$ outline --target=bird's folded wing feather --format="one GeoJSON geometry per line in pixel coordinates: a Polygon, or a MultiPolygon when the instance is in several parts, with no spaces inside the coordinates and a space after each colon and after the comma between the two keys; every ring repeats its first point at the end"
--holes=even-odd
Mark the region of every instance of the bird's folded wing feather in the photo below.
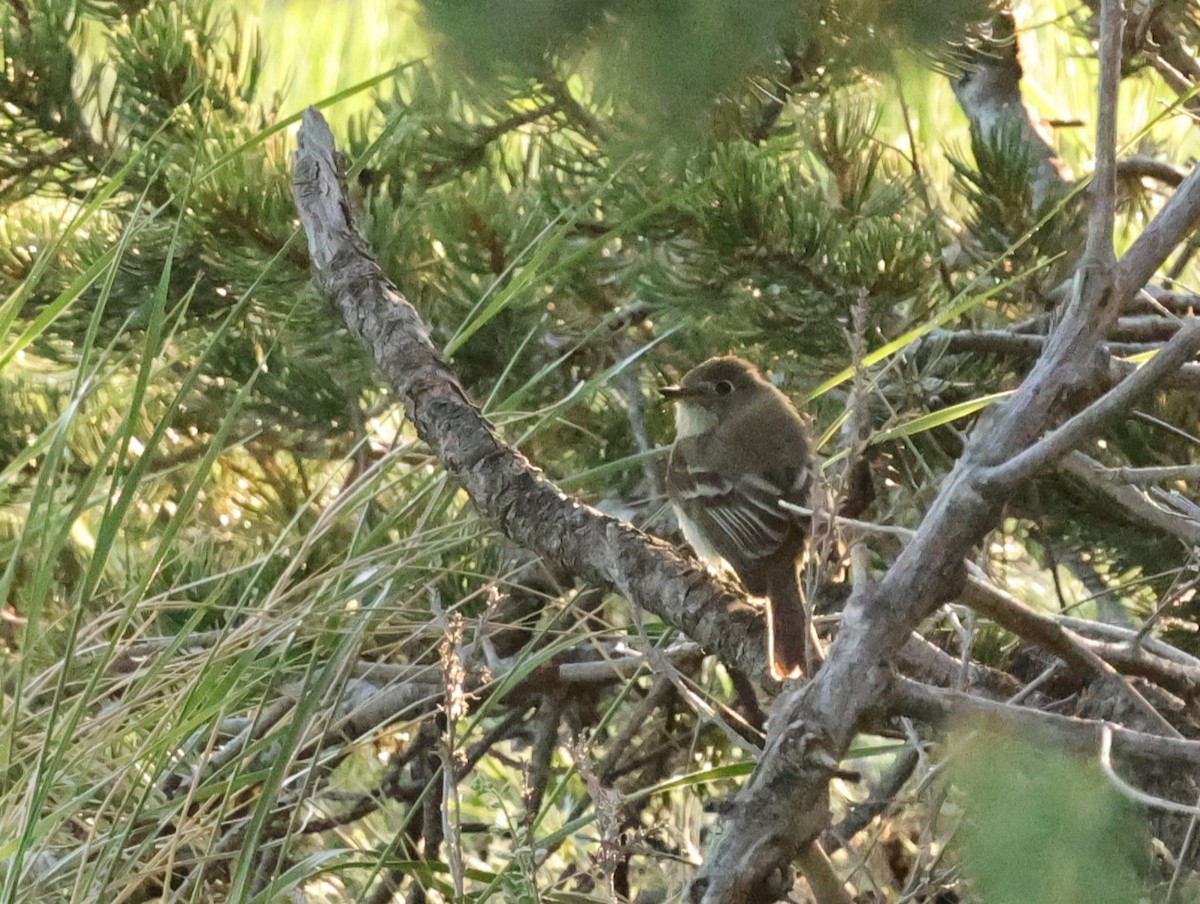
{"type": "Polygon", "coordinates": [[[713,471],[688,468],[671,468],[669,476],[672,492],[684,505],[690,517],[698,522],[726,558],[734,549],[741,561],[753,561],[771,554],[780,547],[797,516],[780,508],[778,502],[783,499],[800,504],[806,503],[809,478],[806,470],[790,469],[785,473],[767,475],[744,474],[729,478],[713,471]],[[718,542],[718,534],[727,542],[718,542]]]}

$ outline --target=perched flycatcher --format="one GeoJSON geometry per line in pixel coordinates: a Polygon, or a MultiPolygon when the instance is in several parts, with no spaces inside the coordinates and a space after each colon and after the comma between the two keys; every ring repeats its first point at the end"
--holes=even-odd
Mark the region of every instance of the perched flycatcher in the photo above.
{"type": "Polygon", "coordinates": [[[661,393],[676,404],[676,436],[667,471],[667,489],[688,542],[702,559],[725,559],[750,593],[768,599],[768,656],[775,679],[794,678],[804,671],[809,627],[796,573],[806,546],[806,519],[777,505],[780,499],[802,506],[808,505],[812,476],[811,457],[803,421],[789,400],[750,363],[735,356],[713,357],[689,371],[678,385],[662,388],[661,393]]]}

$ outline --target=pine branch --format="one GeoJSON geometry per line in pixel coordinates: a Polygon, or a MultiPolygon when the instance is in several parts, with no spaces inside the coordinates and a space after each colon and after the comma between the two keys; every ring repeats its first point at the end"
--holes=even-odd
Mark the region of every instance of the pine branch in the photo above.
{"type": "Polygon", "coordinates": [[[433,344],[418,314],[383,276],[353,225],[340,176],[333,136],[321,115],[311,108],[304,115],[293,179],[296,203],[307,234],[317,282],[345,318],[352,332],[370,349],[419,434],[470,495],[477,509],[513,541],[540,555],[565,574],[599,586],[610,586],[761,681],[765,675],[763,621],[739,593],[669,545],[563,494],[520,454],[502,441],[478,411],[433,344]]]}
{"type": "MultiPolygon", "coordinates": [[[[767,747],[751,782],[741,791],[725,832],[690,889],[690,901],[705,904],[756,904],[770,900],[769,875],[821,830],[827,817],[827,783],[858,728],[869,719],[894,685],[888,663],[898,645],[926,614],[961,591],[965,577],[963,560],[998,518],[1013,484],[996,493],[988,484],[986,473],[1029,448],[1071,408],[1102,366],[1098,345],[1125,300],[1113,287],[1121,284],[1130,295],[1146,281],[1117,280],[1111,261],[1111,207],[1101,195],[1092,218],[1088,262],[1037,363],[1012,400],[974,431],[958,464],[945,481],[919,530],[877,585],[856,588],[843,617],[842,629],[823,667],[807,685],[786,691],[772,709],[767,747]]],[[[1099,45],[1106,50],[1101,69],[1110,73],[1120,64],[1111,51],[1119,48],[1120,0],[1110,0],[1104,22],[1118,35],[1106,34],[1099,45]]],[[[1161,243],[1159,256],[1145,252],[1144,264],[1160,265],[1169,251],[1161,243]]],[[[1111,101],[1113,80],[1107,77],[1101,99],[1111,101]]],[[[1111,138],[1112,124],[1106,123],[1099,140],[1111,138]]],[[[1187,218],[1164,210],[1168,223],[1187,218]]],[[[1183,238],[1171,225],[1158,230],[1183,238]]]]}

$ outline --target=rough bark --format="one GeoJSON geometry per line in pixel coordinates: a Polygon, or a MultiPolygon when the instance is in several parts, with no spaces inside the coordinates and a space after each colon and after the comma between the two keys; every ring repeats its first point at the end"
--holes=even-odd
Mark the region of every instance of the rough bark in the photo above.
{"type": "MultiPolygon", "coordinates": [[[[964,561],[999,517],[1004,499],[1016,486],[1072,448],[1053,435],[1042,438],[1088,402],[1090,386],[1102,385],[1109,366],[1102,342],[1121,309],[1194,226],[1200,205],[1191,188],[1200,177],[1193,171],[1153,223],[1119,263],[1113,260],[1112,229],[1115,186],[1115,120],[1106,113],[1098,125],[1098,157],[1090,210],[1088,243],[1071,294],[1033,369],[1012,398],[979,423],[917,533],[879,583],[856,588],[826,663],[809,684],[788,690],[771,709],[767,747],[751,780],[739,795],[725,832],[690,889],[690,900],[707,904],[755,904],[772,900],[771,874],[824,826],[827,815],[827,784],[856,731],[873,719],[891,689],[891,661],[920,620],[964,589],[964,561]]],[[[1119,0],[1105,2],[1102,23],[1100,109],[1115,111],[1123,17],[1119,0]]],[[[1109,407],[1103,399],[1080,415],[1071,437],[1078,445],[1109,407]]],[[[1113,392],[1128,398],[1154,384],[1143,371],[1126,378],[1113,392]]],[[[1200,339],[1193,323],[1178,350],[1191,355],[1200,339]]]]}
{"type": "Polygon", "coordinates": [[[762,682],[765,676],[763,619],[738,590],[668,544],[561,492],[521,454],[501,440],[470,399],[436,347],[418,313],[383,274],[355,227],[340,174],[341,158],[326,121],[311,107],[303,116],[293,180],[295,200],[307,235],[316,283],[341,314],[353,335],[370,351],[420,436],[468,492],[476,508],[509,538],[537,554],[565,575],[615,590],[762,682]]]}

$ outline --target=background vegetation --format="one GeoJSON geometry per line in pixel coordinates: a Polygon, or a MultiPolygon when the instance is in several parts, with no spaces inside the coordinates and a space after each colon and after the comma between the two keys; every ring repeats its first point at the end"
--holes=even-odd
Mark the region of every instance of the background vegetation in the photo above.
{"type": "MultiPolygon", "coordinates": [[[[485,525],[414,434],[367,356],[312,287],[291,195],[290,151],[300,108],[323,106],[347,152],[358,220],[382,267],[413,302],[484,413],[540,468],[581,499],[674,540],[658,477],[671,423],[654,390],[709,354],[735,352],[757,359],[811,415],[831,496],[844,495],[848,463],[867,462],[875,496],[863,518],[893,529],[915,527],[978,413],[1018,383],[1082,245],[1079,191],[1094,153],[1095,89],[1091,10],[1058,0],[1016,5],[1025,99],[1045,115],[1063,179],[1039,184],[1035,151],[1016,127],[974,134],[952,91],[998,22],[981,2],[669,3],[270,3],[8,0],[0,19],[0,901],[679,900],[729,795],[755,763],[762,712],[735,674],[611,592],[562,584],[485,525]],[[640,664],[622,675],[582,666],[635,654],[640,664]]],[[[979,725],[962,728],[962,748],[908,721],[862,739],[849,764],[864,777],[833,788],[835,866],[855,889],[878,900],[1101,901],[1195,895],[1196,833],[1122,804],[1098,769],[1021,742],[978,745],[979,725]]],[[[1022,493],[978,560],[994,583],[1036,609],[1148,633],[1198,655],[1193,545],[1078,476],[1057,471],[1022,493]]],[[[1123,173],[1117,250],[1129,245],[1200,150],[1195,83],[1166,79],[1151,53],[1162,41],[1129,42],[1119,115],[1123,173]]],[[[1104,467],[1198,464],[1195,382],[1185,374],[1087,451],[1104,467]]],[[[1049,658],[965,609],[947,606],[924,632],[940,649],[1032,682],[1049,658]]],[[[1143,361],[1198,289],[1195,236],[1114,338],[1113,353],[1143,361]]],[[[823,600],[881,571],[900,549],[896,530],[848,536],[853,552],[815,556],[806,579],[823,600]]],[[[1136,491],[1154,510],[1194,519],[1197,472],[1136,491]]],[[[1194,58],[1200,33],[1195,6],[1167,0],[1152,15],[1194,58]]],[[[1035,702],[1060,712],[1082,707],[1079,688],[1048,681],[1035,702]]],[[[1195,726],[1196,700],[1182,699],[1179,727],[1195,726]]]]}

